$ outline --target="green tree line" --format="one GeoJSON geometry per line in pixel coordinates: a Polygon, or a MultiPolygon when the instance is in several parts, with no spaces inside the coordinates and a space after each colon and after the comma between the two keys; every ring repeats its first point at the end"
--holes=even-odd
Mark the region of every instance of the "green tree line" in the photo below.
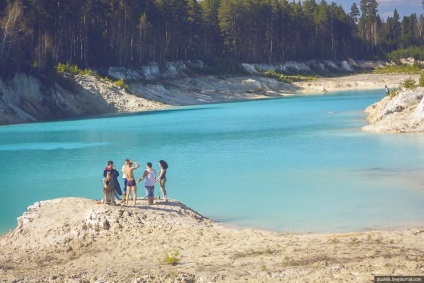
{"type": "Polygon", "coordinates": [[[376,0],[361,0],[347,12],[339,5],[333,2],[309,0],[302,1],[272,0],[67,0],[1,0],[0,5],[0,75],[7,75],[20,71],[44,73],[53,70],[58,63],[67,63],[84,68],[98,68],[110,66],[138,66],[150,61],[201,59],[207,62],[230,59],[240,62],[279,62],[288,60],[366,58],[376,58],[395,50],[424,44],[424,16],[415,14],[401,18],[395,9],[394,16],[382,21],[378,13],[378,4],[376,0]]]}

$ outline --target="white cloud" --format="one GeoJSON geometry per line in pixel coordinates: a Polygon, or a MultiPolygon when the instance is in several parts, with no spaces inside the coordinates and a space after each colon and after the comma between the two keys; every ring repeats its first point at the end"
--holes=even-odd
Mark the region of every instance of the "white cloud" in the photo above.
{"type": "Polygon", "coordinates": [[[398,4],[412,6],[421,6],[421,3],[417,0],[378,0],[379,5],[382,4],[398,4]]]}
{"type": "Polygon", "coordinates": [[[379,7],[384,6],[396,6],[400,8],[406,6],[413,8],[411,7],[420,7],[421,9],[422,5],[421,2],[417,0],[380,0],[376,2],[379,4],[379,7]]]}

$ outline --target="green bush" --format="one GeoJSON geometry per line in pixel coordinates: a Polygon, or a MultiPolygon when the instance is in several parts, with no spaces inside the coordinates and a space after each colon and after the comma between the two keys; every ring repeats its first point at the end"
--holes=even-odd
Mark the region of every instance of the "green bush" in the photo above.
{"type": "Polygon", "coordinates": [[[402,49],[396,50],[388,54],[388,56],[392,61],[396,62],[400,62],[400,59],[405,58],[413,58],[416,60],[424,61],[424,47],[420,46],[421,47],[415,46],[413,46],[406,49],[402,49]]]}
{"type": "Polygon", "coordinates": [[[391,98],[392,97],[395,97],[397,94],[398,96],[398,94],[400,90],[399,88],[393,88],[390,93],[391,98]]]}
{"type": "Polygon", "coordinates": [[[379,74],[398,73],[414,74],[418,74],[422,72],[422,68],[417,65],[409,65],[404,64],[400,65],[393,65],[387,66],[380,68],[375,68],[377,69],[373,70],[373,73],[379,74]]]}
{"type": "Polygon", "coordinates": [[[128,90],[128,86],[122,78],[119,80],[114,82],[114,84],[118,86],[119,87],[124,88],[122,89],[128,90]]]}
{"type": "Polygon", "coordinates": [[[270,77],[282,82],[286,83],[291,84],[294,82],[306,81],[310,81],[316,79],[316,77],[307,76],[293,75],[291,76],[287,75],[277,72],[274,70],[269,70],[265,72],[265,76],[268,77],[270,77]]]}
{"type": "Polygon", "coordinates": [[[80,76],[81,75],[96,76],[96,74],[90,69],[85,69],[79,72],[80,76]]]}
{"type": "MultiPolygon", "coordinates": [[[[71,65],[68,63],[64,64],[60,63],[56,66],[56,69],[57,73],[61,74],[68,73],[66,74],[77,75],[81,75],[92,76],[99,80],[103,80],[108,82],[112,82],[108,77],[102,77],[94,72],[90,69],[83,69],[85,70],[80,69],[77,65],[71,65]]],[[[116,85],[127,90],[128,90],[128,86],[123,79],[119,79],[121,80],[115,81],[113,83],[116,85]]]]}
{"type": "Polygon", "coordinates": [[[408,78],[410,79],[406,79],[403,83],[402,86],[407,89],[413,89],[417,87],[416,85],[416,81],[412,78],[408,78]]]}
{"type": "Polygon", "coordinates": [[[60,73],[66,73],[74,75],[93,75],[93,71],[89,69],[82,70],[76,65],[71,65],[68,63],[65,64],[59,63],[56,68],[57,72],[60,73]]]}
{"type": "Polygon", "coordinates": [[[423,72],[420,76],[418,86],[423,87],[424,87],[424,74],[423,72]]]}
{"type": "Polygon", "coordinates": [[[65,64],[59,63],[56,68],[56,71],[61,74],[65,73],[69,73],[69,66],[70,66],[69,64],[65,64]]]}
{"type": "Polygon", "coordinates": [[[279,73],[274,70],[269,70],[265,72],[265,76],[268,77],[270,77],[282,82],[290,84],[294,82],[293,81],[290,77],[283,74],[279,73]]]}
{"type": "Polygon", "coordinates": [[[179,254],[177,250],[174,254],[175,255],[170,255],[167,253],[165,253],[165,256],[163,262],[170,265],[177,265],[180,261],[181,259],[177,256],[179,256],[179,254]]]}

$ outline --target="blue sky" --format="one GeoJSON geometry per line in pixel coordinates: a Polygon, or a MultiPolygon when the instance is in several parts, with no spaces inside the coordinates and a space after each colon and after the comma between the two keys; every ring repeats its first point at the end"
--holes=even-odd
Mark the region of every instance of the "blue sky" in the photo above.
{"type": "MultiPolygon", "coordinates": [[[[402,19],[403,16],[408,16],[415,12],[419,16],[424,13],[424,10],[422,6],[421,0],[377,0],[378,6],[378,12],[381,18],[385,20],[389,16],[393,16],[393,12],[396,7],[402,19]]],[[[327,4],[328,3],[334,2],[342,5],[343,9],[348,13],[350,12],[350,9],[353,3],[357,3],[359,9],[360,0],[327,0],[327,4]]],[[[319,1],[316,2],[319,3],[319,1]]]]}

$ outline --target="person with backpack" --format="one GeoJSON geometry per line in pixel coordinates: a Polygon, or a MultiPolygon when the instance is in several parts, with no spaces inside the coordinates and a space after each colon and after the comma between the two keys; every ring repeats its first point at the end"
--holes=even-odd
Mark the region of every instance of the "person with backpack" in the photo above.
{"type": "Polygon", "coordinates": [[[165,202],[167,202],[167,198],[166,185],[165,185],[167,180],[166,175],[167,170],[168,168],[168,164],[164,160],[160,160],[159,162],[160,170],[159,176],[156,182],[159,182],[163,198],[165,202]]]}
{"type": "Polygon", "coordinates": [[[122,198],[118,197],[122,195],[122,192],[117,177],[119,176],[119,172],[116,169],[114,165],[113,161],[109,160],[108,163],[108,164],[104,169],[103,177],[106,178],[108,172],[110,172],[112,175],[114,183],[115,195],[115,197],[119,200],[122,198]]]}

